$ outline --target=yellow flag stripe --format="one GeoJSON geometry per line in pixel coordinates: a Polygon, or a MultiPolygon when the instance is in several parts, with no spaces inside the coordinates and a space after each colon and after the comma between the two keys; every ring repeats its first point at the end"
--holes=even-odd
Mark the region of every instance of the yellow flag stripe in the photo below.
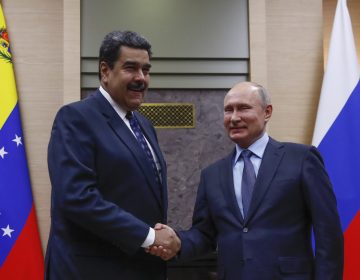
{"type": "MultiPolygon", "coordinates": [[[[18,99],[16,90],[16,86],[14,72],[12,63],[0,57],[0,131],[9,116],[16,105],[18,99]]],[[[6,25],[1,3],[0,4],[0,29],[5,29],[6,25]]],[[[4,47],[1,40],[6,41],[0,37],[0,51],[4,51],[4,47]]]]}

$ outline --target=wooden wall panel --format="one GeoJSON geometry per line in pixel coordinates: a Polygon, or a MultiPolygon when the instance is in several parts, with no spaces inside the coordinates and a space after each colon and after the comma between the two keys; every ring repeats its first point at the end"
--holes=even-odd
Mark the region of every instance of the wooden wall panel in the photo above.
{"type": "Polygon", "coordinates": [[[63,105],[80,99],[80,27],[80,0],[63,0],[63,105]]]}
{"type": "Polygon", "coordinates": [[[316,115],[318,95],[320,91],[323,72],[322,41],[322,4],[320,0],[314,1],[315,0],[300,1],[291,4],[285,0],[273,1],[273,5],[268,8],[268,68],[269,88],[271,92],[274,105],[274,113],[272,122],[270,125],[272,135],[282,140],[306,143],[310,143],[313,133],[314,113],[316,115]]]}
{"type": "Polygon", "coordinates": [[[322,5],[321,0],[292,1],[282,0],[267,1],[263,0],[253,1],[258,3],[257,8],[261,7],[260,12],[256,9],[250,9],[249,18],[258,17],[258,13],[263,14],[264,18],[257,19],[257,25],[251,25],[250,44],[251,77],[253,81],[264,80],[271,94],[274,108],[273,116],[269,124],[269,131],[272,136],[280,140],[309,143],[312,135],[314,117],[318,95],[321,86],[322,72],[322,5]],[[256,45],[261,39],[258,34],[265,37],[264,49],[256,45]],[[259,22],[266,23],[265,28],[259,22]],[[252,41],[253,35],[257,38],[252,41]]]}
{"type": "Polygon", "coordinates": [[[256,0],[254,1],[249,1],[249,34],[250,56],[250,80],[255,81],[260,84],[267,88],[268,86],[268,70],[267,61],[268,63],[267,54],[267,19],[266,0],[256,0]]]}

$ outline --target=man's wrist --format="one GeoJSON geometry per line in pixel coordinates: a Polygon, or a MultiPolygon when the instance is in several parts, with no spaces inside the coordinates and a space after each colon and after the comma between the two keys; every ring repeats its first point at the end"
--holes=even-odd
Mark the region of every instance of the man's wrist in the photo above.
{"type": "Polygon", "coordinates": [[[154,229],[150,227],[149,230],[148,234],[146,238],[141,246],[141,247],[146,248],[154,244],[155,238],[155,231],[154,229]]]}

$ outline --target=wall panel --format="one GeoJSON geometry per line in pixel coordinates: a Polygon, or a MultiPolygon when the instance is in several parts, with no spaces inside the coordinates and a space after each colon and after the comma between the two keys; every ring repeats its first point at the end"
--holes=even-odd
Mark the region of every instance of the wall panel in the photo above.
{"type": "MultiPolygon", "coordinates": [[[[220,89],[227,88],[238,81],[248,79],[249,70],[247,64],[249,57],[248,30],[248,9],[246,0],[229,0],[225,2],[214,0],[186,0],[182,1],[170,0],[153,0],[150,6],[147,0],[122,1],[110,0],[97,1],[93,0],[82,0],[81,41],[82,66],[88,65],[98,57],[98,49],[105,34],[115,29],[122,30],[134,30],[147,37],[153,46],[152,88],[174,89],[183,88],[189,89],[214,88],[220,89]],[[234,69],[228,70],[236,64],[234,69]]],[[[92,88],[98,84],[97,67],[82,68],[82,88],[92,88]]]]}
{"type": "Polygon", "coordinates": [[[250,74],[252,80],[264,84],[271,93],[274,109],[273,115],[269,125],[269,131],[272,136],[280,140],[310,143],[323,71],[322,66],[322,0],[315,0],[295,1],[277,0],[269,1],[261,0],[250,1],[249,11],[250,25],[250,74]]]}

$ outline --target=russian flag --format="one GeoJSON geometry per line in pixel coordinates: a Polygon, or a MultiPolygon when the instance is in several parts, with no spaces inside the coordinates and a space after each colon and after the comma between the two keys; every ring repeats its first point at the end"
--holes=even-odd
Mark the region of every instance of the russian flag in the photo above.
{"type": "Polygon", "coordinates": [[[329,47],[327,66],[325,71],[312,144],[318,147],[324,158],[325,164],[334,187],[338,203],[338,207],[345,239],[345,257],[344,280],[360,279],[360,264],[359,260],[360,246],[360,129],[360,71],[350,18],[345,0],[338,0],[329,47]]]}
{"type": "Polygon", "coordinates": [[[9,38],[6,27],[1,5],[0,3],[0,279],[25,280],[23,279],[36,280],[43,278],[44,265],[43,257],[37,224],[34,205],[31,190],[30,179],[25,151],[15,82],[9,38]]]}

